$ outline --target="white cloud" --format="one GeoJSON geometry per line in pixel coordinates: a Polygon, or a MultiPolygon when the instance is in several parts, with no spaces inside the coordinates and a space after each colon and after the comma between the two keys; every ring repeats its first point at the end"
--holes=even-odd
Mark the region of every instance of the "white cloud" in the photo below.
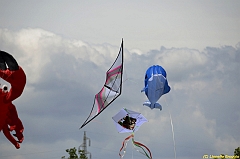
{"type": "MultiPolygon", "coordinates": [[[[174,158],[172,135],[169,115],[171,111],[175,133],[176,147],[178,158],[199,158],[206,153],[226,153],[230,155],[238,145],[240,141],[239,131],[237,127],[240,123],[240,113],[238,108],[239,98],[240,75],[238,70],[240,58],[239,46],[224,46],[220,48],[208,47],[202,52],[194,49],[182,48],[162,48],[158,50],[152,50],[146,53],[140,51],[124,49],[124,76],[126,80],[123,84],[123,94],[93,122],[89,124],[82,130],[77,130],[90,112],[94,95],[100,90],[104,83],[106,70],[111,66],[119,50],[121,39],[113,46],[109,44],[93,44],[78,40],[69,39],[42,29],[27,28],[16,32],[5,29],[0,29],[0,47],[13,55],[24,69],[27,75],[27,84],[23,95],[14,102],[25,127],[25,140],[20,150],[15,152],[13,147],[5,138],[2,133],[0,137],[1,143],[0,157],[6,156],[13,151],[16,158],[23,159],[32,158],[31,152],[39,159],[46,156],[62,157],[65,153],[65,149],[79,146],[82,141],[82,133],[85,129],[92,140],[92,145],[89,149],[93,156],[98,156],[98,158],[117,157],[122,141],[129,134],[117,134],[111,117],[123,107],[142,113],[149,121],[143,124],[139,131],[135,133],[137,141],[144,143],[152,150],[154,158],[174,158]],[[139,92],[143,87],[144,74],[147,68],[155,63],[161,65],[166,69],[168,76],[168,81],[172,89],[169,93],[163,96],[159,101],[163,107],[162,111],[150,109],[141,105],[146,99],[145,94],[139,92]],[[54,146],[54,151],[47,150],[54,146]],[[102,147],[103,142],[107,147],[102,147]]],[[[130,143],[126,155],[131,153],[130,143]]],[[[145,157],[138,154],[133,153],[139,157],[145,157]]],[[[124,44],[129,42],[125,38],[124,44]]]]}

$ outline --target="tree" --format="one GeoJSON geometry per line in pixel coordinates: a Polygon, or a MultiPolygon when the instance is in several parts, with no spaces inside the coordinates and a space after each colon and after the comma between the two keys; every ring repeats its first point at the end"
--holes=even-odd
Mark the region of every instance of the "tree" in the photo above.
{"type": "MultiPolygon", "coordinates": [[[[88,159],[89,158],[85,155],[85,151],[83,150],[79,150],[78,152],[80,156],[78,158],[77,152],[76,154],[77,150],[74,146],[74,148],[66,149],[66,151],[69,155],[69,157],[67,159],[88,159]]],[[[62,156],[62,158],[60,159],[66,159],[65,157],[66,156],[62,156]]]]}
{"type": "MultiPolygon", "coordinates": [[[[75,148],[66,149],[66,151],[69,155],[68,159],[78,159],[78,155],[76,153],[77,149],[74,147],[75,148]]],[[[65,159],[65,156],[63,156],[62,159],[65,159]]]]}
{"type": "MultiPolygon", "coordinates": [[[[235,149],[234,152],[234,156],[235,158],[233,159],[237,159],[240,158],[240,147],[239,147],[235,149]]],[[[223,154],[220,155],[221,159],[225,159],[225,155],[223,154]]],[[[212,159],[217,159],[219,158],[215,158],[215,157],[212,159]]]]}
{"type": "Polygon", "coordinates": [[[85,154],[84,150],[79,150],[80,158],[81,159],[88,159],[88,158],[85,154]]]}
{"type": "Polygon", "coordinates": [[[240,159],[240,147],[239,147],[237,148],[236,148],[234,152],[234,156],[238,156],[240,159]]]}

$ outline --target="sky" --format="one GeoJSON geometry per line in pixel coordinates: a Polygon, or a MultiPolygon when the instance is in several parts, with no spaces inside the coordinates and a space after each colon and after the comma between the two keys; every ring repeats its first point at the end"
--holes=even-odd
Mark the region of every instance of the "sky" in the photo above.
{"type": "MultiPolygon", "coordinates": [[[[174,150],[173,133],[177,159],[198,159],[205,155],[233,154],[234,149],[240,146],[240,136],[239,132],[240,118],[239,96],[240,90],[240,18],[240,0],[217,0],[207,1],[188,0],[176,1],[170,0],[128,1],[104,0],[100,1],[92,0],[87,1],[75,0],[30,1],[2,0],[0,4],[0,49],[13,55],[27,75],[27,83],[22,95],[13,102],[24,125],[24,141],[18,150],[0,133],[0,159],[53,159],[68,155],[65,150],[74,147],[78,148],[82,143],[84,130],[91,141],[91,145],[87,148],[92,155],[92,159],[119,158],[118,154],[124,139],[130,134],[117,132],[112,117],[124,107],[139,112],[148,119],[135,134],[135,140],[145,144],[151,151],[154,159],[175,159],[174,150]],[[122,95],[117,99],[101,114],[93,121],[80,130],[79,128],[90,113],[94,97],[101,89],[105,81],[105,73],[110,67],[118,54],[122,38],[124,42],[124,79],[122,95]],[[142,105],[147,99],[145,94],[140,92],[144,85],[144,78],[147,68],[156,64],[162,66],[166,71],[171,91],[160,98],[159,102],[163,107],[162,111],[151,109],[142,105]],[[173,130],[171,125],[170,114],[172,118],[173,130]]],[[[147,158],[135,150],[129,141],[124,158],[147,158]]],[[[7,82],[0,79],[1,85],[7,82]]]]}

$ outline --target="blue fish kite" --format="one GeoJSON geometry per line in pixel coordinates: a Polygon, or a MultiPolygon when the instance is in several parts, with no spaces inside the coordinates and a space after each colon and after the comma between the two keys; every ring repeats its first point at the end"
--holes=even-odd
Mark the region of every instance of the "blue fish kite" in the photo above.
{"type": "Polygon", "coordinates": [[[145,88],[142,89],[141,92],[145,92],[146,95],[149,101],[144,102],[143,105],[150,107],[151,109],[156,108],[162,110],[162,106],[158,103],[157,102],[162,95],[168,93],[170,90],[171,89],[169,85],[168,84],[166,70],[165,72],[164,68],[158,65],[153,65],[147,69],[145,76],[145,88]]]}

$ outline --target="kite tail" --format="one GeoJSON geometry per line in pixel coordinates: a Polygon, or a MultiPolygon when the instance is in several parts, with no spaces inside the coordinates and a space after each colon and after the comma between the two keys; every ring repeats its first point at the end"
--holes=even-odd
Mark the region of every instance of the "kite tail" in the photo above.
{"type": "Polygon", "coordinates": [[[138,150],[137,151],[141,153],[147,157],[149,158],[147,159],[152,159],[152,157],[150,149],[146,146],[141,143],[134,140],[134,134],[132,133],[131,135],[124,139],[124,141],[122,143],[122,147],[120,148],[119,155],[121,159],[123,158],[126,151],[127,144],[130,139],[132,138],[132,141],[135,146],[141,148],[143,152],[142,152],[138,150]],[[123,153],[120,152],[124,151],[123,152],[123,153]],[[147,152],[148,150],[148,154],[147,152]]]}
{"type": "Polygon", "coordinates": [[[152,155],[150,149],[148,147],[141,143],[136,141],[135,142],[133,137],[132,140],[132,141],[134,145],[142,149],[143,151],[144,152],[140,152],[141,151],[137,150],[138,151],[141,153],[147,157],[149,158],[147,159],[152,159],[152,155]],[[147,149],[148,153],[146,151],[147,149]]]}
{"type": "Polygon", "coordinates": [[[126,138],[125,139],[122,143],[122,147],[120,148],[119,155],[121,159],[123,158],[126,151],[127,144],[130,139],[134,137],[134,135],[132,134],[126,138]],[[123,153],[120,152],[124,151],[123,152],[123,153]]]}

